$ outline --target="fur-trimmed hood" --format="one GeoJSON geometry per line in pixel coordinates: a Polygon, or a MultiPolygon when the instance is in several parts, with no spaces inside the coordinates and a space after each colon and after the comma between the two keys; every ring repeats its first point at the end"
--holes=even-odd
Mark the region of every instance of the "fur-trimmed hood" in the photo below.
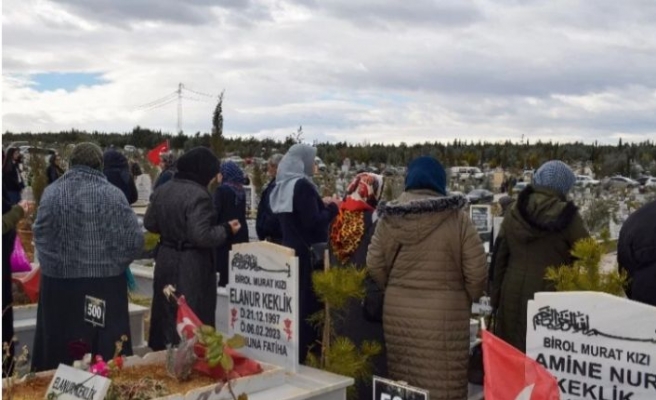
{"type": "Polygon", "coordinates": [[[465,198],[461,196],[444,196],[429,190],[406,191],[395,201],[380,204],[377,210],[378,216],[392,227],[393,236],[396,241],[405,244],[410,244],[419,242],[440,226],[445,220],[459,212],[466,204],[465,198]]]}
{"type": "Polygon", "coordinates": [[[555,232],[560,232],[566,229],[572,222],[578,211],[578,209],[573,202],[569,201],[562,195],[550,189],[543,187],[530,185],[519,194],[516,204],[511,211],[509,215],[512,228],[508,230],[507,235],[514,235],[526,242],[528,242],[555,232]]]}

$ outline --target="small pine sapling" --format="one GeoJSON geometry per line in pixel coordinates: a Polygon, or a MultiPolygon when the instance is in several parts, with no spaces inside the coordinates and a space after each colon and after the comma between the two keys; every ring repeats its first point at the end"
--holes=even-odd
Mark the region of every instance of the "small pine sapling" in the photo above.
{"type": "Polygon", "coordinates": [[[605,239],[601,243],[592,238],[583,239],[576,242],[571,252],[575,260],[571,266],[549,267],[546,271],[545,279],[553,283],[557,291],[594,291],[607,293],[618,296],[623,296],[628,280],[626,272],[615,269],[609,272],[601,271],[601,262],[603,255],[607,253],[610,244],[607,231],[602,235],[605,239]]]}

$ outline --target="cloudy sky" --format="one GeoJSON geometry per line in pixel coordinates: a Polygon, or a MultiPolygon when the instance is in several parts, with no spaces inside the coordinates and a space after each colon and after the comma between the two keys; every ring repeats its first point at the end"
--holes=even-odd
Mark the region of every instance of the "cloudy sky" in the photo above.
{"type": "Polygon", "coordinates": [[[283,138],[302,124],[306,140],[364,142],[409,142],[467,140],[520,140],[523,135],[533,140],[618,142],[656,139],[656,0],[383,0],[4,0],[2,15],[2,131],[55,131],[72,128],[119,132],[129,131],[137,125],[174,132],[177,124],[177,85],[182,82],[183,131],[190,134],[209,131],[216,95],[225,89],[224,128],[227,135],[283,138]]]}

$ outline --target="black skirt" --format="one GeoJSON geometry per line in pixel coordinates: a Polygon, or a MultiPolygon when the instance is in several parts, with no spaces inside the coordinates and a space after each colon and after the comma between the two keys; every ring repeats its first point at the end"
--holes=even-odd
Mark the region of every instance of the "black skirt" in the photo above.
{"type": "Polygon", "coordinates": [[[40,295],[37,313],[37,325],[33,349],[32,370],[36,372],[47,370],[56,369],[60,363],[70,365],[84,353],[81,349],[91,352],[95,341],[100,355],[107,361],[114,356],[116,343],[124,334],[129,340],[123,344],[122,355],[132,355],[132,347],[128,307],[127,281],[125,275],[106,278],[86,278],[66,279],[54,278],[41,275],[40,295]],[[95,328],[84,320],[85,295],[106,300],[105,328],[95,328]]]}

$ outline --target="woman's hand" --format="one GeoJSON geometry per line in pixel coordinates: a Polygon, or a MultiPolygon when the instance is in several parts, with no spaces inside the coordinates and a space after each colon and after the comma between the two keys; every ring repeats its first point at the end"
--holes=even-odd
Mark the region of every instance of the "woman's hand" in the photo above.
{"type": "Polygon", "coordinates": [[[26,200],[23,200],[18,203],[18,205],[24,210],[24,214],[27,215],[28,215],[33,211],[34,205],[34,203],[26,200]]]}
{"type": "Polygon", "coordinates": [[[237,220],[232,220],[228,222],[228,223],[231,229],[233,235],[237,233],[240,230],[241,226],[240,222],[237,220]]]}

